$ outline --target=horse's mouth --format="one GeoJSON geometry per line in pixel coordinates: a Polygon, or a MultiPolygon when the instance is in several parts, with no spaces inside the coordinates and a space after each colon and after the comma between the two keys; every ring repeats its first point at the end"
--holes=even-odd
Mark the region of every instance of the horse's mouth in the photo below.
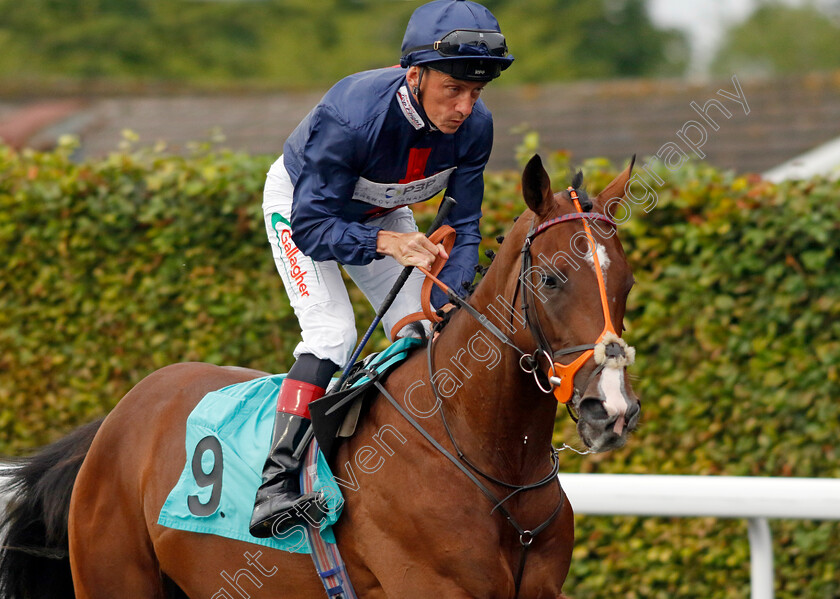
{"type": "Polygon", "coordinates": [[[600,400],[593,399],[585,399],[581,402],[580,417],[577,427],[578,436],[584,444],[590,451],[598,453],[619,449],[626,444],[628,436],[637,428],[640,417],[640,410],[637,403],[635,409],[628,410],[629,414],[622,414],[618,416],[608,416],[601,404],[600,400]]]}
{"type": "Polygon", "coordinates": [[[600,453],[622,448],[626,444],[627,438],[626,432],[619,434],[611,432],[603,432],[596,434],[590,434],[579,422],[578,429],[578,435],[589,451],[596,453],[600,453]]]}

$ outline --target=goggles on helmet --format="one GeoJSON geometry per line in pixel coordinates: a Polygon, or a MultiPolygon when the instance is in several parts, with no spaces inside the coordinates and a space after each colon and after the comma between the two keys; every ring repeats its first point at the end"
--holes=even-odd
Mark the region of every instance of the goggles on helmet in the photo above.
{"type": "Polygon", "coordinates": [[[485,58],[473,58],[475,59],[452,60],[442,60],[425,63],[421,65],[444,73],[450,75],[456,79],[470,81],[491,81],[500,75],[502,67],[499,63],[485,58]]]}
{"type": "Polygon", "coordinates": [[[505,57],[509,53],[503,33],[492,30],[480,30],[458,29],[450,32],[434,43],[415,47],[406,50],[404,56],[417,51],[434,49],[442,56],[448,58],[455,57],[478,57],[482,56],[505,57]]]}

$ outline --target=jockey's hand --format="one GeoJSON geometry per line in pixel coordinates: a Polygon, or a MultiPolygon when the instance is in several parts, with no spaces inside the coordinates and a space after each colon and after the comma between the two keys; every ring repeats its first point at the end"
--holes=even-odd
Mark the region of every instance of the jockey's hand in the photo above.
{"type": "Polygon", "coordinates": [[[420,232],[412,232],[404,233],[382,230],[377,234],[377,253],[393,257],[399,263],[404,266],[419,266],[428,270],[438,255],[448,259],[448,255],[442,244],[434,244],[420,232]]]}

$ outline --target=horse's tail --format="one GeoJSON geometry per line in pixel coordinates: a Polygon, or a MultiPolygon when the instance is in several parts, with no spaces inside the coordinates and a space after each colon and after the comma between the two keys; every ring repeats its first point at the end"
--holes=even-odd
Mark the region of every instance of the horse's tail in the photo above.
{"type": "Polygon", "coordinates": [[[74,598],[74,593],[69,561],[68,521],[71,492],[83,461],[102,422],[98,420],[83,426],[32,456],[7,462],[0,471],[8,498],[7,508],[0,521],[0,535],[4,536],[0,550],[0,597],[8,599],[53,599],[74,598]]]}

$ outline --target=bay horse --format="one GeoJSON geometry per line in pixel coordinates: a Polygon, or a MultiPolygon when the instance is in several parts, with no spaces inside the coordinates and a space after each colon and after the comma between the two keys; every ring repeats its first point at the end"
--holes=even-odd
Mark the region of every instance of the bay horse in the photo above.
{"type": "MultiPolygon", "coordinates": [[[[356,464],[358,491],[346,492],[344,512],[333,530],[357,595],[366,598],[558,598],[569,569],[574,538],[573,511],[557,479],[558,458],[551,442],[559,398],[576,417],[579,437],[592,452],[621,447],[639,420],[640,404],[624,374],[632,349],[619,339],[632,275],[609,213],[623,198],[633,163],[591,202],[574,188],[554,194],[538,155],[525,167],[521,186],[528,209],[516,220],[484,278],[424,351],[416,351],[388,376],[383,387],[397,405],[377,394],[354,435],[337,446],[331,465],[336,475],[347,476],[345,468],[356,464]],[[389,451],[379,451],[379,469],[368,468],[373,439],[387,430],[389,451]],[[396,407],[409,409],[423,430],[414,427],[396,407]]],[[[15,494],[5,520],[7,534],[0,571],[5,596],[95,599],[209,598],[316,598],[325,593],[308,555],[287,553],[227,538],[160,527],[157,516],[185,463],[185,419],[207,392],[265,375],[255,370],[184,362],[155,371],[130,390],[105,419],[85,426],[32,457],[22,459],[11,471],[15,494]]]]}

